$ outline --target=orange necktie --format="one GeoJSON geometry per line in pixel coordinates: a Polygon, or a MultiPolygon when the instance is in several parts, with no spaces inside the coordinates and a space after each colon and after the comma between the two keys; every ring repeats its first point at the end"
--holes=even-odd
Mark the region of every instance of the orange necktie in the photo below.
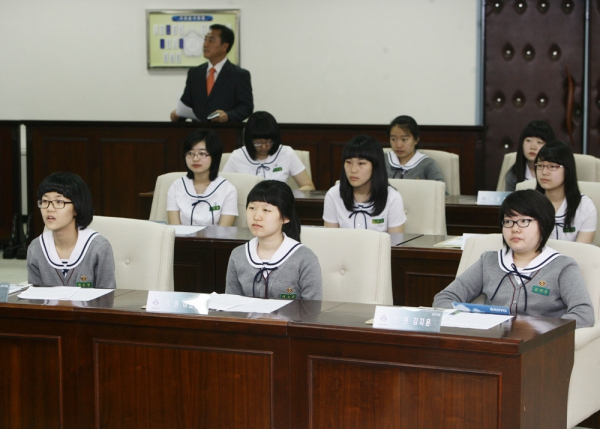
{"type": "Polygon", "coordinates": [[[213,88],[215,79],[214,80],[215,68],[213,67],[211,67],[209,71],[209,75],[207,79],[207,95],[211,95],[210,94],[213,88]]]}

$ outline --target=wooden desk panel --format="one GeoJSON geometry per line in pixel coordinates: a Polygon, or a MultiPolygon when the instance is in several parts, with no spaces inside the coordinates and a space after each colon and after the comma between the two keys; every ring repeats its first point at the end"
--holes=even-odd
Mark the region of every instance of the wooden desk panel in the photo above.
{"type": "Polygon", "coordinates": [[[0,248],[8,244],[12,235],[13,218],[17,213],[21,214],[21,156],[19,124],[15,121],[0,121],[0,181],[3,185],[3,202],[0,206],[0,248]]]}

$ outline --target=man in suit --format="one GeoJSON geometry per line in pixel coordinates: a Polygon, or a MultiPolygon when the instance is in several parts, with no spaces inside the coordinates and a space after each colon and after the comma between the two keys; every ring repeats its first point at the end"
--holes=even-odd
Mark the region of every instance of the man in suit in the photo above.
{"type": "MultiPolygon", "coordinates": [[[[199,66],[189,69],[185,89],[180,101],[184,106],[178,105],[184,109],[189,107],[198,121],[241,122],[253,112],[253,99],[251,81],[249,72],[227,61],[227,55],[234,43],[234,32],[226,26],[214,23],[205,37],[203,48],[204,57],[209,61],[199,66]]],[[[187,119],[178,115],[176,109],[170,113],[172,122],[187,119]]]]}

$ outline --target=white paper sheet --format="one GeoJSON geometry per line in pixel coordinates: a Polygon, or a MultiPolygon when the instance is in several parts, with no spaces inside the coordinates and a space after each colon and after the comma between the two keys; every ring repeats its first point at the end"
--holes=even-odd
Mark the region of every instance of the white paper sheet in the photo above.
{"type": "Polygon", "coordinates": [[[19,292],[28,288],[33,285],[29,284],[10,284],[9,290],[9,294],[13,294],[14,293],[19,292]]]}
{"type": "Polygon", "coordinates": [[[105,289],[83,288],[77,288],[81,289],[74,294],[70,299],[72,301],[90,301],[100,297],[109,293],[115,289],[105,289]]]}
{"type": "Polygon", "coordinates": [[[26,299],[53,300],[89,301],[98,298],[114,290],[112,289],[98,289],[74,287],[56,286],[58,287],[32,287],[18,295],[19,298],[26,299]]]}
{"type": "Polygon", "coordinates": [[[176,114],[180,117],[188,118],[196,120],[198,120],[193,111],[190,107],[186,106],[180,99],[177,102],[176,110],[176,114]]]}
{"type": "Polygon", "coordinates": [[[175,230],[175,234],[178,235],[188,235],[193,234],[206,228],[206,226],[197,226],[177,225],[169,225],[172,226],[175,230]]]}
{"type": "Polygon", "coordinates": [[[265,299],[246,297],[237,295],[212,293],[209,302],[209,309],[214,310],[241,312],[270,313],[279,309],[293,301],[290,300],[285,300],[265,299]]]}
{"type": "Polygon", "coordinates": [[[445,310],[442,320],[442,327],[453,327],[486,330],[498,325],[514,317],[513,315],[498,315],[463,312],[452,310],[445,310]]]}

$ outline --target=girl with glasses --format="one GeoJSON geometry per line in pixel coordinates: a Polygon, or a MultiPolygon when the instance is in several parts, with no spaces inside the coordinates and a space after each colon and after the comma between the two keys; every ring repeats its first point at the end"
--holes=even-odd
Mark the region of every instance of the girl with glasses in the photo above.
{"type": "Polygon", "coordinates": [[[398,192],[388,184],[388,180],[382,147],[375,138],[364,135],[359,135],[350,140],[344,147],[342,155],[343,168],[341,172],[340,182],[328,191],[325,198],[323,219],[325,227],[334,227],[368,229],[384,232],[395,233],[403,233],[406,220],[402,198],[398,192]]]}
{"type": "Polygon", "coordinates": [[[244,147],[234,150],[223,168],[223,172],[235,172],[261,176],[268,179],[286,182],[291,175],[301,190],[315,190],[314,185],[306,170],[304,165],[292,148],[281,144],[281,136],[278,123],[270,113],[260,111],[252,114],[249,118],[244,129],[244,147]]]}
{"type": "Polygon", "coordinates": [[[222,154],[222,144],[218,136],[212,131],[198,129],[186,137],[183,148],[183,155],[186,165],[187,175],[173,182],[168,192],[167,207],[168,224],[177,225],[209,225],[232,226],[238,213],[237,204],[237,192],[235,187],[223,177],[218,176],[218,170],[222,154]]]}
{"type": "Polygon", "coordinates": [[[560,142],[553,142],[545,145],[539,152],[536,158],[536,173],[537,185],[536,189],[547,197],[554,207],[556,213],[555,218],[555,227],[551,237],[556,239],[581,242],[591,244],[595,235],[597,219],[597,212],[594,204],[590,198],[581,194],[578,185],[574,155],[568,146],[560,142]]]}
{"type": "Polygon", "coordinates": [[[508,307],[513,314],[571,319],[575,320],[577,328],[593,326],[595,317],[589,294],[576,261],[555,251],[546,244],[554,228],[554,209],[549,200],[535,190],[521,190],[509,195],[504,201],[500,210],[500,222],[505,249],[497,251],[484,252],[479,260],[470,267],[446,288],[434,297],[433,307],[452,308],[452,302],[470,302],[482,294],[486,305],[495,305],[508,307]]]}
{"type": "Polygon", "coordinates": [[[28,249],[27,260],[28,282],[35,285],[46,286],[76,286],[90,288],[115,288],[115,267],[112,249],[108,240],[87,226],[92,222],[94,212],[90,190],[84,181],[76,174],[65,172],[56,172],[44,179],[38,189],[38,204],[46,229],[44,233],[33,240],[28,249]]]}
{"type": "Polygon", "coordinates": [[[516,154],[516,162],[507,172],[505,178],[505,190],[511,192],[515,190],[516,184],[531,179],[535,179],[535,159],[540,149],[548,142],[554,141],[555,137],[553,129],[546,121],[534,120],[528,124],[523,130],[519,138],[519,147],[516,154]]]}

